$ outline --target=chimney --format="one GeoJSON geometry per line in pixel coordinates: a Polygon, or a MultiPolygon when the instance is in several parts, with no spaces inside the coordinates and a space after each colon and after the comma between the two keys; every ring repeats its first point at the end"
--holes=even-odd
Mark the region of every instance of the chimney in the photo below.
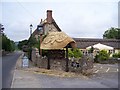
{"type": "Polygon", "coordinates": [[[52,17],[52,10],[47,10],[47,21],[48,23],[52,23],[53,18],[52,17]]]}

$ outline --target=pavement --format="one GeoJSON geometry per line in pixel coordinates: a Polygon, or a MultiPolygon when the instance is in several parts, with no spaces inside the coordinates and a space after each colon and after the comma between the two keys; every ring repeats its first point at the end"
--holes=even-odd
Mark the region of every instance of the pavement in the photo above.
{"type": "MultiPolygon", "coordinates": [[[[25,67],[24,69],[22,66],[22,58],[24,54],[22,54],[18,59],[16,65],[13,77],[12,84],[11,83],[11,88],[41,88],[40,85],[39,80],[38,82],[37,78],[33,75],[34,74],[28,71],[25,70],[28,68],[25,67]]],[[[34,67],[30,62],[29,64],[29,68],[30,68],[34,67]]]]}
{"type": "Polygon", "coordinates": [[[112,65],[113,68],[112,68],[108,69],[107,67],[105,71],[103,68],[107,65],[102,65],[102,66],[102,68],[95,68],[96,67],[101,66],[100,64],[96,64],[95,63],[94,70],[94,75],[90,77],[84,76],[80,74],[79,75],[75,75],[74,73],[65,72],[61,71],[56,71],[41,69],[34,66],[33,66],[31,62],[29,64],[29,68],[22,68],[22,59],[23,55],[21,55],[18,60],[16,64],[16,69],[15,69],[13,78],[11,88],[118,88],[118,83],[117,83],[118,78],[116,78],[114,79],[114,77],[117,77],[117,73],[118,71],[116,65],[112,65]],[[101,71],[102,69],[107,73],[108,75],[101,73],[101,71]],[[108,78],[106,80],[106,77],[111,76],[112,75],[114,80],[108,78]],[[114,68],[115,69],[113,73],[112,71],[113,75],[112,73],[111,75],[111,70],[114,68]],[[100,69],[101,69],[101,70],[97,71],[95,70],[100,69]],[[117,71],[115,73],[115,70],[117,71]],[[98,78],[99,77],[100,77],[102,78],[98,78]],[[109,71],[110,73],[108,73],[109,71]],[[105,77],[103,77],[104,75],[105,77]],[[102,74],[102,77],[101,76],[102,74]]]}

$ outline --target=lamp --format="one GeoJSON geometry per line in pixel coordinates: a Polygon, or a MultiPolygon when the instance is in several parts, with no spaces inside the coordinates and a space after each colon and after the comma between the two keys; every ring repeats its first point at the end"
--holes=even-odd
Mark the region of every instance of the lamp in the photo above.
{"type": "Polygon", "coordinates": [[[30,25],[30,36],[32,33],[32,29],[33,25],[31,23],[30,25]]]}
{"type": "Polygon", "coordinates": [[[37,29],[40,35],[44,34],[43,33],[43,25],[39,24],[41,25],[37,25],[37,29]]]}

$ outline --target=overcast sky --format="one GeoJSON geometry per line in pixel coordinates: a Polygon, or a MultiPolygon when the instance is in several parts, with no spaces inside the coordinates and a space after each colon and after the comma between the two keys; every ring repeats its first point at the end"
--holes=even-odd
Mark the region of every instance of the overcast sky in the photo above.
{"type": "Polygon", "coordinates": [[[102,38],[103,33],[108,29],[111,27],[118,27],[118,1],[120,0],[25,0],[2,0],[2,3],[0,3],[0,12],[3,14],[0,14],[0,21],[3,21],[1,22],[4,26],[5,28],[5,34],[12,40],[17,41],[21,40],[28,39],[28,38],[30,34],[29,25],[32,24],[33,24],[33,32],[39,23],[41,19],[45,19],[46,17],[46,11],[48,10],[52,10],[53,12],[53,17],[61,29],[63,31],[67,34],[72,37],[89,38],[102,38]]]}

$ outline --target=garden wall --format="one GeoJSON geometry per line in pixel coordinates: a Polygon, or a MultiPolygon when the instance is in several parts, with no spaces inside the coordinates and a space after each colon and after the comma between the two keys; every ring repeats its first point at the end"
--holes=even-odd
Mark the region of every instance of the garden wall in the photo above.
{"type": "MultiPolygon", "coordinates": [[[[79,73],[83,73],[87,74],[92,73],[93,64],[93,60],[91,56],[84,56],[80,59],[69,59],[68,68],[69,66],[69,71],[72,72],[79,73]]],[[[48,62],[48,58],[46,57],[40,57],[37,49],[33,49],[32,52],[32,60],[33,64],[40,68],[44,68],[47,69],[48,62]]],[[[55,70],[61,70],[65,71],[66,67],[66,59],[50,59],[50,69],[55,70]]]]}

